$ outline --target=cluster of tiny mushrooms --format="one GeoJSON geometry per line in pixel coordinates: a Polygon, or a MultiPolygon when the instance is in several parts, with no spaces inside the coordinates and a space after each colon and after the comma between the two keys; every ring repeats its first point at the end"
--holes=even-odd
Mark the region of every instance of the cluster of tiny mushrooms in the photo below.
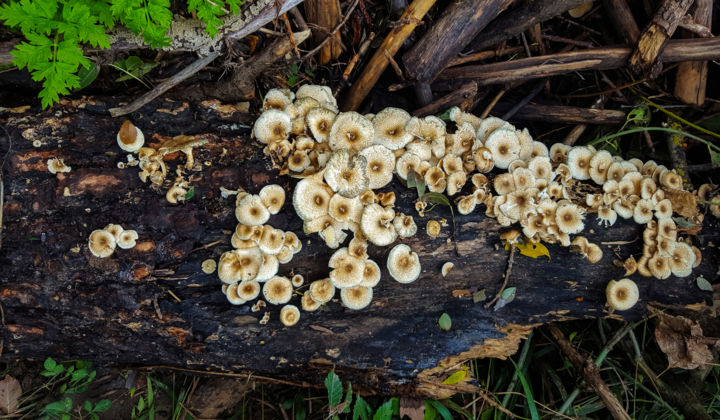
{"type": "MultiPolygon", "coordinates": [[[[445,121],[435,116],[413,117],[402,109],[388,107],[374,115],[340,111],[328,86],[304,85],[294,93],[288,89],[271,89],[264,97],[262,112],[251,131],[280,173],[300,178],[292,194],[294,210],[303,221],[304,234],[318,233],[329,248],[336,249],[329,260],[329,276],[306,285],[300,304],[303,311],[313,311],[333,299],[338,288],[343,306],[357,310],[367,307],[381,278],[381,267],[367,255],[368,244],[383,247],[418,233],[413,217],[394,211],[395,192],[374,192],[388,185],[395,175],[406,182],[409,176],[422,180],[430,191],[451,196],[460,214],[467,215],[483,204],[487,216],[495,218],[503,227],[518,224],[521,229],[506,232],[500,236],[504,243],[534,242],[559,243],[595,264],[604,256],[600,247],[581,235],[590,213],[600,226],[612,226],[619,217],[644,225],[642,256],[625,260],[626,277],[635,273],[664,280],[670,276],[685,277],[701,262],[700,250],[679,237],[670,196],[684,188],[681,175],[653,161],[627,160],[591,146],[547,145],[532,139],[527,129],[520,130],[498,117],[481,118],[453,107],[448,114],[455,132],[449,132],[445,121]],[[347,246],[342,247],[349,230],[354,234],[347,246]],[[494,169],[502,170],[490,180],[487,175],[494,169]]],[[[300,308],[289,303],[305,280],[299,273],[289,278],[278,274],[280,264],[288,263],[303,246],[296,234],[267,225],[270,216],[278,213],[285,202],[285,191],[280,185],[266,185],[256,195],[238,189],[235,212],[238,223],[230,241],[234,249],[222,254],[216,266],[224,294],[232,304],[244,304],[264,295],[251,309],[255,312],[268,304],[283,305],[279,320],[288,327],[299,322],[300,308]]],[[[191,136],[177,136],[164,142],[159,149],[143,147],[143,133],[126,120],[116,138],[122,150],[139,154],[138,160],[128,154],[128,166],[140,165],[140,178],[160,188],[168,171],[162,156],[181,150],[187,155],[186,169],[193,168],[192,149],[205,143],[191,136]]],[[[401,283],[415,282],[421,271],[419,256],[405,244],[396,244],[389,253],[386,265],[392,278],[401,283]]],[[[608,283],[606,294],[610,310],[628,310],[638,301],[638,286],[628,278],[608,283]]],[[[109,256],[125,231],[112,225],[92,233],[89,241],[93,256],[109,256]]],[[[179,167],[176,180],[165,195],[171,204],[184,200],[188,186],[179,167]]],[[[431,219],[425,231],[431,236],[438,236],[441,224],[431,219]]],[[[710,202],[717,199],[704,197],[713,187],[704,184],[695,194],[710,202]]],[[[414,207],[421,216],[426,209],[427,202],[420,196],[414,207]]],[[[203,264],[203,272],[212,273],[216,265],[212,259],[203,264]]],[[[449,261],[442,266],[443,277],[453,266],[449,261]]],[[[269,311],[260,322],[268,323],[269,311]]]]}

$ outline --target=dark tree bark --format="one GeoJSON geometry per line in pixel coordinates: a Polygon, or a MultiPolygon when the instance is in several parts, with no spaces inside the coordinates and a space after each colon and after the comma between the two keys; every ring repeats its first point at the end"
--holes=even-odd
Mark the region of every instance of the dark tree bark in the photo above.
{"type": "MultiPolygon", "coordinates": [[[[290,202],[295,180],[278,176],[248,133],[253,117],[213,103],[191,104],[158,99],[131,115],[152,145],[177,134],[201,135],[209,142],[195,151],[195,160],[202,163],[202,171],[189,173],[195,195],[182,205],[172,205],[138,178],[138,168],[116,168],[125,155],[116,145],[115,135],[122,121],[109,118],[107,109],[118,105],[119,99],[89,99],[63,102],[46,112],[33,108],[22,114],[0,113],[0,121],[13,139],[4,169],[3,242],[0,250],[1,360],[36,358],[83,359],[122,365],[163,365],[194,369],[245,372],[300,382],[320,383],[325,371],[335,366],[344,380],[374,388],[378,392],[438,396],[475,389],[472,384],[444,385],[440,384],[461,362],[477,357],[504,357],[514,353],[521,339],[535,326],[557,320],[610,316],[604,306],[606,282],[622,277],[624,270],[613,265],[613,259],[641,252],[640,226],[620,222],[610,230],[598,227],[592,214],[586,219],[588,239],[603,246],[604,258],[594,266],[565,248],[549,245],[552,261],[516,255],[508,285],[517,287],[516,299],[497,312],[471,300],[471,291],[484,289],[491,298],[502,284],[508,255],[499,244],[498,233],[505,230],[479,210],[467,216],[456,215],[455,243],[447,226],[435,240],[427,236],[424,227],[429,219],[450,218],[449,211],[441,207],[420,218],[412,207],[417,194],[394,181],[390,187],[398,193],[397,210],[414,215],[420,232],[406,242],[419,254],[424,271],[414,284],[399,284],[390,278],[384,266],[390,248],[370,247],[369,254],[384,270],[371,307],[358,311],[347,310],[335,301],[312,313],[303,312],[298,325],[285,329],[278,320],[279,307],[268,308],[271,322],[261,326],[249,305],[233,306],[223,296],[217,276],[202,273],[201,262],[231,249],[229,232],[235,228],[234,198],[223,199],[218,188],[242,188],[255,194],[264,184],[279,183],[289,194],[282,211],[269,220],[273,226],[298,233],[304,247],[289,264],[281,265],[281,275],[293,270],[311,280],[327,277],[330,252],[316,235],[306,236],[290,202]],[[103,259],[92,257],[86,245],[90,232],[113,222],[140,233],[137,246],[103,259]],[[71,173],[52,175],[46,170],[47,159],[61,156],[72,168],[71,173]],[[452,330],[442,332],[436,322],[442,313],[451,315],[452,330]],[[440,268],[448,260],[456,265],[446,278],[440,277],[440,268]]],[[[643,301],[631,310],[611,317],[635,319],[645,314],[648,302],[682,305],[708,302],[712,295],[695,287],[694,277],[701,274],[712,280],[719,260],[703,245],[704,260],[690,278],[659,280],[636,277],[643,301]]],[[[716,220],[706,220],[703,240],[719,242],[716,220]]],[[[185,161],[181,153],[166,156],[171,170],[185,161]]]]}

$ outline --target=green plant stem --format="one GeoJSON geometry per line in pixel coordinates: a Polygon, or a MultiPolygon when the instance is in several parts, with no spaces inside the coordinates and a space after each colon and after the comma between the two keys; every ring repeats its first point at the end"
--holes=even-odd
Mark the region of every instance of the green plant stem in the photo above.
{"type": "MultiPolygon", "coordinates": [[[[514,370],[513,376],[501,403],[502,406],[506,407],[509,401],[512,396],[511,392],[513,392],[516,386],[519,379],[518,370],[514,370]]],[[[527,358],[529,351],[531,347],[530,345],[532,337],[532,332],[526,340],[521,351],[517,364],[520,370],[525,370],[525,362],[527,358]]]]}
{"type": "Polygon", "coordinates": [[[570,408],[574,401],[576,399],[580,392],[580,388],[575,388],[572,392],[567,398],[559,409],[557,414],[563,414],[570,408]]]}
{"type": "Polygon", "coordinates": [[[720,135],[714,132],[706,129],[689,121],[688,121],[674,113],[657,104],[653,102],[649,99],[641,95],[639,97],[649,105],[659,110],[669,116],[677,120],[686,125],[704,133],[712,136],[720,139],[720,135]]]}
{"type": "Polygon", "coordinates": [[[704,139],[689,133],[678,130],[662,127],[639,127],[601,137],[588,143],[588,145],[593,145],[625,135],[639,132],[652,131],[659,131],[666,132],[691,138],[704,144],[710,149],[714,149],[718,152],[720,152],[720,147],[704,139]]]}

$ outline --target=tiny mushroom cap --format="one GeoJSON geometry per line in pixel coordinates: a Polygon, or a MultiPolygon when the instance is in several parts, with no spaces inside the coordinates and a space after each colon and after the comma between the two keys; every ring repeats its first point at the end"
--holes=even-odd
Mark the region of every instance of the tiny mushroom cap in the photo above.
{"type": "Polygon", "coordinates": [[[359,151],[373,144],[374,132],[373,123],[368,120],[359,113],[352,111],[338,114],[331,128],[328,141],[331,150],[335,150],[346,149],[354,151],[359,151]]]}
{"type": "Polygon", "coordinates": [[[318,309],[321,305],[322,304],[318,302],[314,300],[313,300],[311,295],[309,292],[305,292],[307,293],[304,293],[301,299],[301,304],[302,310],[307,311],[314,311],[318,309]]]}
{"type": "Polygon", "coordinates": [[[291,282],[293,286],[297,288],[298,287],[302,286],[304,283],[304,276],[303,276],[300,274],[296,274],[291,278],[291,282]]]}
{"type": "Polygon", "coordinates": [[[270,216],[270,212],[264,204],[259,195],[247,195],[238,203],[235,212],[236,217],[239,222],[246,225],[258,226],[267,222],[270,216]]]}
{"type": "Polygon", "coordinates": [[[290,105],[295,95],[288,89],[279,89],[275,88],[269,90],[265,95],[263,99],[263,110],[274,109],[280,110],[284,110],[286,106],[290,105]]]}
{"type": "Polygon", "coordinates": [[[293,193],[293,204],[296,212],[301,219],[306,220],[311,220],[328,214],[328,207],[332,194],[332,190],[325,184],[315,178],[306,178],[297,183],[293,193]]]}
{"type": "Polygon", "coordinates": [[[215,260],[211,259],[207,259],[202,262],[202,267],[201,265],[202,271],[206,274],[211,274],[215,271],[217,264],[215,260]]]}
{"type": "Polygon", "coordinates": [[[363,235],[372,243],[378,246],[385,246],[390,244],[397,239],[397,233],[392,222],[395,216],[395,211],[391,208],[384,208],[381,206],[373,203],[366,206],[362,214],[360,225],[363,235]]]}
{"type": "Polygon", "coordinates": [[[454,172],[448,175],[447,180],[446,192],[450,196],[454,195],[459,192],[467,181],[467,177],[464,171],[460,170],[462,171],[454,172]]]}
{"type": "Polygon", "coordinates": [[[112,255],[116,247],[116,241],[114,235],[107,231],[98,229],[90,233],[88,244],[90,251],[95,257],[104,258],[112,255]]]}
{"type": "Polygon", "coordinates": [[[655,277],[659,279],[666,279],[671,275],[672,271],[670,267],[669,260],[659,255],[655,255],[649,259],[647,263],[647,266],[651,274],[655,277]]]}
{"type": "Polygon", "coordinates": [[[401,179],[406,180],[410,171],[420,172],[421,160],[418,156],[413,153],[407,152],[401,156],[396,160],[396,164],[395,169],[397,174],[401,179]]]}
{"type": "Polygon", "coordinates": [[[511,193],[516,190],[515,181],[511,173],[501,173],[495,177],[493,181],[493,185],[495,190],[498,195],[506,195],[511,193]]]}
{"type": "Polygon", "coordinates": [[[185,197],[188,192],[186,189],[179,185],[173,185],[166,193],[166,200],[172,204],[176,204],[181,201],[185,201],[185,197]]]}
{"type": "Polygon", "coordinates": [[[625,278],[620,280],[611,280],[606,287],[606,292],[607,304],[614,310],[623,311],[632,308],[637,302],[639,298],[639,291],[637,285],[630,279],[625,278]]]}
{"type": "Polygon", "coordinates": [[[104,227],[104,229],[113,235],[116,241],[120,239],[120,236],[124,229],[121,225],[115,224],[108,224],[108,225],[104,227]]]}
{"type": "Polygon", "coordinates": [[[426,226],[426,231],[429,236],[434,238],[438,236],[441,230],[441,225],[438,221],[434,220],[429,220],[426,226]]]}
{"type": "Polygon", "coordinates": [[[331,300],[335,294],[335,287],[332,283],[329,278],[321,280],[317,280],[311,283],[309,289],[309,293],[313,300],[319,303],[325,303],[331,300]]]}
{"type": "Polygon", "coordinates": [[[129,120],[125,120],[121,126],[116,138],[119,146],[122,150],[130,152],[136,152],[144,145],[144,136],[141,130],[133,125],[129,120]]]}
{"type": "Polygon", "coordinates": [[[252,133],[261,143],[268,144],[287,139],[292,127],[292,122],[289,115],[282,111],[272,109],[264,112],[259,116],[254,125],[252,133]]]}
{"type": "Polygon", "coordinates": [[[589,243],[586,250],[586,257],[589,262],[593,264],[596,263],[602,259],[603,254],[602,250],[598,245],[593,243],[589,243]]]}
{"type": "Polygon", "coordinates": [[[556,143],[551,146],[549,151],[549,155],[552,161],[556,163],[563,163],[567,162],[567,156],[572,146],[561,143],[556,143]]]}
{"type": "Polygon", "coordinates": [[[260,284],[255,280],[246,281],[240,282],[237,288],[237,294],[243,299],[247,301],[252,300],[258,297],[260,292],[261,288],[260,284]]]}
{"type": "Polygon", "coordinates": [[[652,220],[653,216],[653,210],[655,206],[653,204],[650,200],[644,199],[640,199],[636,204],[634,208],[633,217],[634,223],[643,224],[647,224],[652,220]]]}
{"type": "Polygon", "coordinates": [[[404,128],[411,118],[410,114],[406,111],[398,108],[388,107],[377,113],[373,118],[372,122],[374,129],[374,138],[373,142],[384,146],[391,150],[396,150],[402,148],[413,139],[413,135],[404,128]]]}
{"type": "Polygon", "coordinates": [[[226,287],[224,292],[228,301],[234,305],[241,305],[247,302],[246,300],[239,296],[238,292],[239,282],[235,282],[226,287]]]}
{"type": "Polygon", "coordinates": [[[673,171],[668,171],[663,173],[660,177],[660,184],[668,188],[680,190],[683,184],[682,179],[678,174],[673,171]]]}
{"type": "Polygon", "coordinates": [[[306,97],[313,98],[321,104],[332,106],[336,106],[337,104],[330,87],[321,85],[303,85],[297,90],[296,94],[296,98],[299,99],[306,97]]]}
{"type": "Polygon", "coordinates": [[[672,215],[673,211],[672,206],[672,202],[668,199],[664,199],[656,203],[654,208],[655,212],[655,217],[659,220],[665,219],[669,219],[672,215]]]}
{"type": "Polygon", "coordinates": [[[276,254],[280,251],[284,244],[284,239],[285,234],[282,230],[274,228],[268,224],[263,227],[263,232],[258,243],[260,250],[267,254],[276,254]]]}
{"type": "Polygon", "coordinates": [[[350,288],[345,288],[340,291],[341,301],[348,309],[359,310],[368,306],[372,300],[373,294],[373,288],[360,285],[350,288]]]}
{"type": "Polygon", "coordinates": [[[315,140],[320,143],[327,142],[333,123],[336,117],[336,113],[329,109],[322,107],[316,107],[307,112],[305,119],[308,126],[315,140]]]}
{"type": "Polygon", "coordinates": [[[367,287],[375,287],[379,282],[381,278],[381,271],[379,265],[375,261],[370,259],[365,259],[365,267],[363,273],[363,279],[360,285],[367,287]]]}
{"type": "Polygon", "coordinates": [[[411,283],[417,279],[421,271],[421,267],[418,255],[414,252],[412,252],[409,246],[404,244],[397,244],[389,253],[387,261],[387,267],[391,276],[397,281],[401,283],[411,283]]]}
{"type": "Polygon", "coordinates": [[[493,132],[500,128],[511,128],[512,126],[508,123],[502,119],[497,117],[487,117],[482,120],[477,128],[477,131],[476,135],[478,140],[485,142],[488,136],[493,132]]]}
{"type": "Polygon", "coordinates": [[[582,146],[575,146],[570,149],[567,158],[567,163],[570,168],[572,177],[578,180],[587,180],[591,178],[590,170],[591,166],[591,161],[593,157],[593,152],[588,147],[582,146]]]}
{"type": "Polygon", "coordinates": [[[287,246],[283,246],[279,253],[275,255],[279,263],[285,264],[286,263],[290,262],[292,259],[294,254],[292,250],[288,247],[287,246]]]}
{"type": "Polygon", "coordinates": [[[444,263],[441,269],[441,273],[443,277],[446,277],[448,274],[452,269],[454,267],[454,263],[450,262],[445,262],[447,263],[444,263]]]}
{"type": "Polygon", "coordinates": [[[365,265],[363,260],[349,254],[347,248],[341,248],[332,255],[329,262],[329,267],[334,269],[330,273],[329,278],[333,285],[338,288],[347,288],[357,286],[362,282],[365,265]]]}
{"type": "Polygon", "coordinates": [[[363,211],[363,205],[358,197],[350,198],[346,198],[339,194],[334,194],[330,200],[329,207],[329,214],[338,221],[343,222],[353,222],[360,219],[363,211]]]}
{"type": "Polygon", "coordinates": [[[358,155],[352,155],[346,148],[335,152],[330,158],[326,165],[324,173],[324,177],[327,184],[332,190],[346,197],[352,198],[357,196],[369,187],[369,179],[367,175],[367,162],[364,156],[358,155]]]}
{"type": "Polygon", "coordinates": [[[500,128],[493,131],[487,138],[485,145],[491,152],[495,166],[501,169],[507,169],[510,163],[518,158],[520,151],[520,145],[518,137],[515,130],[500,128]]]}
{"type": "Polygon", "coordinates": [[[662,219],[658,220],[658,235],[669,239],[673,241],[677,240],[677,227],[674,221],[670,218],[665,218],[667,219],[662,219]]]}
{"type": "Polygon", "coordinates": [[[638,267],[638,263],[636,259],[632,256],[628,257],[623,263],[623,267],[626,269],[625,276],[628,276],[633,274],[637,271],[638,267]]]}
{"type": "Polygon", "coordinates": [[[414,236],[417,231],[417,227],[412,216],[406,215],[399,212],[394,219],[393,222],[394,227],[399,236],[404,238],[414,236]]]}
{"type": "Polygon", "coordinates": [[[265,282],[263,289],[263,294],[266,301],[271,304],[278,305],[287,303],[291,299],[293,292],[291,281],[285,277],[280,276],[276,276],[265,282]]]}
{"type": "Polygon", "coordinates": [[[686,277],[690,275],[696,258],[694,253],[692,247],[684,242],[677,242],[670,258],[669,259],[669,264],[672,274],[678,277],[686,277]]]}
{"type": "Polygon", "coordinates": [[[284,305],[280,312],[280,320],[284,325],[289,327],[295,325],[299,321],[300,317],[300,310],[294,305],[284,305]]]}
{"type": "Polygon", "coordinates": [[[271,215],[274,215],[278,213],[284,203],[285,199],[285,191],[280,185],[274,184],[264,186],[259,193],[259,197],[271,215]]]}
{"type": "Polygon", "coordinates": [[[378,189],[384,187],[392,181],[393,173],[396,162],[395,155],[386,147],[382,145],[374,145],[361,150],[359,155],[365,157],[366,163],[366,173],[369,179],[369,183],[368,188],[373,189],[378,189]]]}
{"type": "Polygon", "coordinates": [[[132,248],[136,245],[136,241],[138,238],[138,233],[134,230],[124,230],[120,235],[119,239],[116,240],[118,246],[123,249],[128,249],[132,248]]]}
{"type": "Polygon", "coordinates": [[[65,164],[63,160],[58,158],[52,158],[47,161],[48,170],[51,174],[62,173],[66,173],[71,171],[71,167],[65,164]]]}
{"type": "Polygon", "coordinates": [[[349,254],[358,258],[365,259],[368,257],[367,250],[368,244],[361,231],[357,231],[348,246],[348,252],[349,254]]]}
{"type": "Polygon", "coordinates": [[[251,280],[255,278],[262,264],[263,259],[263,255],[259,248],[250,248],[246,249],[240,249],[229,251],[222,254],[218,263],[218,275],[221,281],[225,283],[231,283],[242,280],[251,280]]]}
{"type": "Polygon", "coordinates": [[[584,226],[583,220],[584,216],[581,208],[574,204],[566,204],[558,205],[555,215],[555,221],[560,231],[569,234],[575,234],[580,232],[583,230],[584,226]]]}
{"type": "Polygon", "coordinates": [[[548,157],[546,156],[537,156],[528,161],[528,168],[536,179],[544,179],[550,181],[552,174],[552,166],[548,157]]]}
{"type": "Polygon", "coordinates": [[[604,183],[607,178],[607,172],[610,166],[613,162],[612,156],[609,152],[605,150],[599,151],[591,158],[590,163],[589,175],[594,182],[600,185],[604,183]]]}
{"type": "Polygon", "coordinates": [[[263,259],[262,263],[254,280],[259,282],[263,282],[268,280],[276,275],[279,269],[279,259],[276,255],[268,254],[263,254],[263,259]]]}
{"type": "Polygon", "coordinates": [[[474,195],[469,195],[461,198],[457,203],[458,212],[463,215],[470,214],[475,208],[477,204],[474,195]]]}
{"type": "Polygon", "coordinates": [[[302,243],[294,232],[288,230],[285,234],[285,241],[284,246],[288,247],[295,253],[299,252],[302,248],[302,243]]]}
{"type": "Polygon", "coordinates": [[[490,149],[486,147],[479,147],[473,151],[473,159],[476,165],[476,169],[480,172],[486,173],[492,170],[494,166],[494,162],[493,155],[490,149]]]}

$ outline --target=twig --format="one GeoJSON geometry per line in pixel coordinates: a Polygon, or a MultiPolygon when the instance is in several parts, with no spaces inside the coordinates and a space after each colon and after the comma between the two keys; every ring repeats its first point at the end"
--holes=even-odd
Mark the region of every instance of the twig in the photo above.
{"type": "Polygon", "coordinates": [[[489,308],[491,306],[500,298],[508,283],[509,278],[511,273],[512,267],[514,260],[515,251],[516,247],[512,244],[510,246],[510,254],[508,259],[507,268],[504,276],[504,280],[502,284],[500,289],[492,300],[484,305],[485,308],[489,308]]]}
{"type": "Polygon", "coordinates": [[[507,91],[507,89],[503,88],[496,94],[480,115],[480,118],[486,118],[500,99],[502,98],[507,91]]]}
{"type": "Polygon", "coordinates": [[[547,34],[543,34],[541,37],[550,41],[559,42],[582,47],[590,49],[596,47],[592,42],[582,41],[567,38],[559,36],[551,35],[547,34]]]}
{"type": "Polygon", "coordinates": [[[536,96],[537,96],[546,84],[547,79],[541,79],[531,91],[521,100],[517,103],[508,111],[500,118],[504,120],[508,120],[512,118],[517,112],[521,108],[527,104],[536,96]]]}
{"type": "Polygon", "coordinates": [[[300,29],[302,31],[304,31],[308,29],[308,27],[307,23],[297,7],[293,7],[289,12],[292,16],[296,24],[300,29]]]}
{"type": "Polygon", "coordinates": [[[308,52],[305,56],[301,57],[301,60],[304,61],[313,56],[321,50],[325,44],[335,37],[335,35],[346,23],[350,17],[352,13],[359,3],[359,0],[353,0],[353,2],[346,12],[341,22],[337,25],[333,29],[323,41],[312,50],[308,52]]]}
{"type": "Polygon", "coordinates": [[[205,57],[198,59],[181,71],[165,81],[158,85],[152,90],[146,93],[128,105],[121,107],[109,109],[112,117],[116,117],[132,113],[178,84],[190,77],[208,65],[221,55],[220,51],[214,51],[205,57]]]}
{"type": "Polygon", "coordinates": [[[346,81],[349,79],[350,74],[351,74],[360,58],[365,55],[371,44],[371,43],[375,36],[375,32],[371,32],[368,37],[361,45],[358,51],[352,57],[342,75],[343,80],[346,81]]]}
{"type": "Polygon", "coordinates": [[[300,58],[301,56],[296,43],[294,39],[292,28],[291,28],[289,20],[286,13],[285,12],[282,16],[282,20],[283,20],[287,35],[292,45],[294,51],[297,57],[300,58]]]}
{"type": "Polygon", "coordinates": [[[401,69],[390,53],[385,49],[382,50],[389,63],[398,77],[402,79],[406,79],[405,78],[401,69]]]}

